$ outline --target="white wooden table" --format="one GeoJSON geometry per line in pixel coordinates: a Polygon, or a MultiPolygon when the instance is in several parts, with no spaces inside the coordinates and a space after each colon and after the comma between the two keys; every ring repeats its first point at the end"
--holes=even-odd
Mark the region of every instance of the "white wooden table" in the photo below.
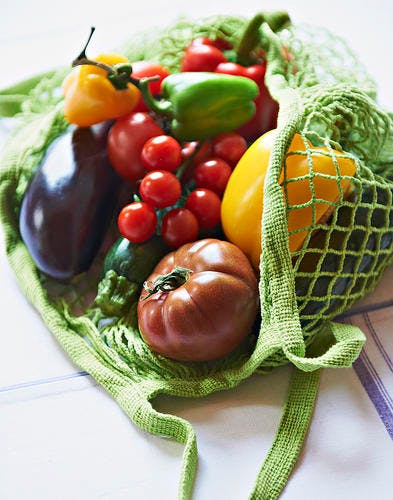
{"type": "MultiPolygon", "coordinates": [[[[182,449],[179,444],[143,433],[132,424],[109,396],[88,376],[70,362],[20,291],[5,256],[2,238],[0,248],[0,447],[0,499],[21,500],[176,499],[182,449]]],[[[218,13],[241,13],[250,16],[260,8],[289,10],[294,20],[326,26],[347,39],[380,84],[380,103],[393,109],[393,93],[391,61],[393,10],[390,0],[365,3],[346,0],[282,2],[247,0],[232,6],[223,0],[190,2],[154,0],[137,5],[120,0],[100,5],[92,1],[56,4],[47,0],[20,1],[4,6],[4,10],[0,19],[1,88],[37,72],[67,63],[77,54],[90,26],[95,23],[97,31],[91,50],[105,50],[117,45],[130,33],[147,27],[168,23],[182,13],[197,17],[218,13]]],[[[376,292],[356,309],[361,312],[348,318],[364,330],[368,337],[367,346],[354,368],[343,370],[324,370],[316,408],[309,435],[297,466],[281,498],[291,500],[370,499],[387,500],[392,498],[393,378],[393,270],[389,271],[376,292]]],[[[268,376],[253,376],[236,389],[196,400],[162,397],[155,401],[156,408],[189,419],[197,431],[200,458],[194,498],[199,500],[216,499],[235,500],[246,498],[273,438],[280,417],[290,370],[284,366],[268,376]]],[[[9,121],[0,123],[1,138],[6,137],[9,121]]]]}

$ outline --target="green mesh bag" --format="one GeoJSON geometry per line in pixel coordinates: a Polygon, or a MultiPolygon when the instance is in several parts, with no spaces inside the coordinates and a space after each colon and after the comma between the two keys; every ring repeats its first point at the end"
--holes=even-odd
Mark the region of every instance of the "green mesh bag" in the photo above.
{"type": "MultiPolygon", "coordinates": [[[[0,208],[8,257],[23,290],[70,358],[106,389],[136,425],[154,434],[171,437],[185,445],[178,497],[185,499],[191,496],[197,460],[195,432],[188,422],[175,416],[158,413],[150,402],[159,393],[199,398],[215,391],[232,388],[255,372],[266,374],[276,366],[292,363],[294,367],[287,400],[275,439],[258,475],[250,499],[273,499],[279,496],[295,463],[305,437],[315,400],[320,369],[324,367],[349,367],[359,354],[365,339],[361,331],[353,326],[331,321],[373,288],[384,270],[393,261],[393,209],[392,205],[393,127],[392,117],[377,107],[375,84],[343,42],[323,30],[294,26],[275,35],[265,23],[260,31],[261,44],[266,50],[268,65],[266,80],[271,93],[280,105],[277,137],[274,143],[264,189],[265,202],[262,220],[262,252],[260,266],[261,323],[258,335],[250,335],[248,343],[224,359],[206,363],[181,363],[166,359],[151,352],[139,335],[135,304],[126,317],[105,321],[94,303],[104,255],[99,255],[89,272],[80,276],[67,286],[45,277],[38,271],[21,239],[18,229],[18,215],[22,197],[33,170],[40,161],[50,143],[66,129],[59,89],[65,70],[42,75],[3,91],[0,98],[0,113],[4,116],[18,115],[18,126],[5,148],[1,167],[0,208]],[[341,151],[357,165],[351,197],[344,199],[342,193],[331,206],[331,218],[323,223],[316,219],[314,181],[319,174],[313,168],[315,153],[309,145],[325,147],[318,154],[329,155],[338,166],[336,151],[341,151]],[[306,155],[309,165],[310,200],[303,206],[290,206],[278,181],[294,133],[300,133],[305,147],[298,154],[306,155]],[[290,212],[310,206],[314,216],[303,248],[292,255],[289,250],[288,217],[290,212]],[[283,42],[293,55],[293,62],[288,62],[282,55],[283,42]]],[[[122,48],[131,61],[139,59],[158,60],[172,70],[178,69],[181,52],[196,35],[219,36],[233,42],[237,40],[246,23],[246,18],[216,17],[199,22],[180,21],[166,30],[139,35],[122,48]]],[[[340,187],[341,175],[337,167],[337,175],[328,177],[340,187]]]]}

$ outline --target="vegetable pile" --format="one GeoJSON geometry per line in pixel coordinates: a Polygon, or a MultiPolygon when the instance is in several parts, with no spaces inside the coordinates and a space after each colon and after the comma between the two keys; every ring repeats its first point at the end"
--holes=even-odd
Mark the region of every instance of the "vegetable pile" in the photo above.
{"type": "MultiPolygon", "coordinates": [[[[258,36],[262,22],[267,21],[272,30],[280,30],[290,22],[286,14],[256,15],[246,26],[236,46],[221,37],[196,37],[185,49],[178,72],[173,73],[160,64],[143,60],[130,62],[120,54],[104,54],[91,59],[85,54],[93,29],[85,46],[73,63],[73,68],[63,81],[64,115],[71,128],[49,148],[26,190],[20,215],[20,233],[38,268],[47,275],[58,280],[70,280],[90,268],[107,234],[111,221],[116,220],[117,240],[107,254],[96,301],[105,317],[126,316],[140,294],[138,313],[140,334],[154,352],[179,361],[206,361],[230,354],[251,331],[257,316],[258,304],[257,281],[261,251],[261,220],[263,209],[263,186],[276,133],[278,106],[265,86],[266,58],[258,36]]],[[[288,215],[289,249],[294,253],[304,246],[311,224],[324,224],[331,216],[333,204],[350,196],[356,167],[354,162],[323,146],[306,145],[315,157],[313,194],[308,183],[309,162],[302,138],[295,134],[279,181],[288,206],[299,206],[288,215]],[[313,207],[306,205],[311,195],[320,201],[313,207]],[[338,185],[329,178],[335,174],[343,178],[338,185]]],[[[294,57],[283,44],[281,58],[292,62],[294,57]]]]}
{"type": "Polygon", "coordinates": [[[152,433],[171,437],[185,445],[179,498],[191,498],[197,455],[195,434],[191,425],[178,417],[157,412],[151,400],[159,394],[198,397],[234,387],[254,373],[266,373],[278,366],[291,363],[294,367],[288,398],[275,440],[260,471],[250,498],[277,498],[290,475],[306,435],[317,391],[320,369],[350,367],[360,353],[366,337],[356,326],[332,321],[372,290],[393,258],[393,117],[376,104],[376,84],[342,40],[320,28],[293,26],[281,29],[288,21],[287,14],[264,14],[248,20],[239,16],[219,16],[198,21],[180,20],[167,28],[138,34],[120,54],[105,54],[89,60],[85,46],[66,79],[64,70],[36,77],[0,93],[0,113],[19,114],[21,124],[5,148],[0,173],[0,217],[4,227],[7,256],[23,290],[71,359],[109,392],[135,424],[152,433]],[[64,96],[58,96],[62,81],[64,96]]]}

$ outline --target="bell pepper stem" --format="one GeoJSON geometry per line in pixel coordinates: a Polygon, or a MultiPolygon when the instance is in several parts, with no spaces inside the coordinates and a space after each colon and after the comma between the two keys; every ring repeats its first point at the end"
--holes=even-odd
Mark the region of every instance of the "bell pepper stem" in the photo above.
{"type": "Polygon", "coordinates": [[[83,49],[76,59],[72,63],[72,67],[83,65],[89,65],[97,67],[107,72],[107,76],[112,85],[118,90],[122,90],[127,89],[128,84],[131,83],[138,86],[139,81],[131,77],[132,69],[131,63],[126,62],[117,64],[113,66],[108,65],[101,62],[92,60],[87,57],[86,52],[88,46],[95,31],[95,27],[91,27],[91,31],[83,49]]]}
{"type": "Polygon", "coordinates": [[[169,292],[178,288],[188,281],[189,278],[193,271],[189,269],[180,266],[176,266],[170,273],[162,275],[156,278],[152,284],[152,289],[149,285],[149,282],[145,282],[143,286],[146,291],[148,292],[146,296],[140,300],[145,300],[154,294],[160,292],[169,292]]]}
{"type": "Polygon", "coordinates": [[[73,66],[74,66],[74,62],[84,59],[87,59],[86,52],[88,46],[95,31],[95,27],[93,25],[90,30],[90,33],[84,47],[79,55],[74,61],[72,65],[73,66]]]}
{"type": "Polygon", "coordinates": [[[138,81],[138,87],[142,95],[143,100],[147,107],[151,110],[159,114],[163,114],[169,117],[173,117],[172,107],[172,103],[167,100],[158,100],[154,98],[150,91],[148,84],[152,81],[158,80],[160,78],[158,77],[149,77],[143,78],[138,81]]]}
{"type": "Polygon", "coordinates": [[[248,22],[236,50],[238,62],[244,66],[252,64],[256,62],[252,57],[252,52],[260,42],[260,36],[259,29],[263,22],[267,22],[271,29],[276,32],[288,25],[290,22],[290,18],[287,12],[283,11],[276,11],[278,12],[264,13],[258,13],[248,22]]]}
{"type": "Polygon", "coordinates": [[[76,58],[72,63],[72,67],[80,66],[81,65],[89,65],[98,67],[108,72],[108,74],[112,74],[115,72],[114,71],[111,66],[101,63],[97,61],[90,60],[86,58],[76,58]]]}
{"type": "Polygon", "coordinates": [[[285,11],[277,11],[273,12],[265,12],[265,20],[268,24],[272,31],[277,32],[283,29],[289,25],[291,21],[289,14],[285,11]]]}
{"type": "Polygon", "coordinates": [[[237,49],[237,58],[239,63],[245,66],[253,62],[250,57],[250,54],[259,42],[259,29],[262,24],[265,20],[264,14],[258,13],[249,21],[239,42],[237,49]]]}

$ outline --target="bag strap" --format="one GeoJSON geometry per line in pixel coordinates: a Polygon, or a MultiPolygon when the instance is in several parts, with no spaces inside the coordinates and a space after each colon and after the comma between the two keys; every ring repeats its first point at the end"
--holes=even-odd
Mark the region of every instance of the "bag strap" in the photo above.
{"type": "Polygon", "coordinates": [[[45,78],[52,78],[57,71],[53,70],[52,71],[44,72],[19,82],[18,83],[0,91],[0,117],[12,117],[21,111],[22,104],[29,94],[32,89],[45,78]]]}
{"type": "MultiPolygon", "coordinates": [[[[364,333],[357,326],[332,322],[326,322],[321,330],[314,337],[312,343],[307,349],[303,337],[296,339],[296,336],[289,336],[283,335],[282,349],[287,359],[302,371],[309,372],[323,368],[349,368],[357,358],[366,340],[364,333]]],[[[299,328],[301,335],[301,328],[299,328]]]]}
{"type": "Polygon", "coordinates": [[[307,432],[314,407],[320,378],[320,370],[309,373],[305,373],[294,367],[287,399],[274,441],[258,474],[253,490],[250,495],[249,500],[276,500],[285,486],[300,453],[307,432]]]}

